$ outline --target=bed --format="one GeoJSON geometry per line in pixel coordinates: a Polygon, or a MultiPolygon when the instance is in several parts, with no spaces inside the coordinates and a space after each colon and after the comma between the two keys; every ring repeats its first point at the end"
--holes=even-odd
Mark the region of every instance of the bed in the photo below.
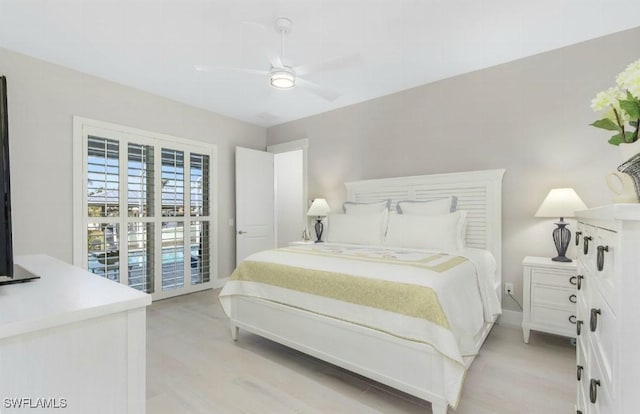
{"type": "Polygon", "coordinates": [[[221,302],[231,321],[231,334],[235,341],[240,328],[311,355],[430,402],[433,414],[445,414],[449,405],[455,408],[459,400],[466,371],[489,333],[500,311],[501,285],[501,184],[504,170],[481,171],[369,180],[346,183],[347,201],[363,203],[390,200],[392,210],[400,200],[436,200],[451,196],[457,197],[457,210],[466,212],[465,250],[440,252],[407,248],[333,244],[298,246],[259,253],[240,265],[221,293],[221,302]],[[479,304],[456,310],[454,295],[466,295],[463,282],[470,269],[477,273],[477,292],[479,304]],[[312,282],[294,294],[278,283],[287,278],[297,283],[309,274],[312,282]],[[385,294],[378,297],[379,303],[369,303],[375,295],[358,294],[376,284],[383,284],[385,294]],[[406,282],[425,279],[425,286],[411,284],[413,301],[393,300],[405,294],[406,282]],[[406,309],[386,312],[387,301],[400,302],[406,309]],[[391,286],[387,280],[389,272],[406,278],[391,286]],[[269,278],[270,290],[261,285],[260,277],[269,278]],[[318,290],[328,291],[328,297],[315,296],[318,290]],[[365,273],[375,280],[362,280],[360,273],[365,273]],[[434,309],[442,310],[444,321],[434,309]],[[425,312],[421,308],[430,308],[428,317],[425,312]],[[474,326],[465,332],[465,325],[474,326]],[[437,299],[431,304],[431,295],[437,299]],[[420,336],[428,330],[429,336],[420,336]]]}

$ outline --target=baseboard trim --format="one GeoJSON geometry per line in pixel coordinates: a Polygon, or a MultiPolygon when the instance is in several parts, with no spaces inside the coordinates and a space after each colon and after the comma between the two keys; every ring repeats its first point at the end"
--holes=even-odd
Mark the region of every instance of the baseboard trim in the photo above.
{"type": "Polygon", "coordinates": [[[522,327],[522,311],[504,310],[503,308],[502,314],[499,319],[498,323],[505,326],[516,327],[522,327]]]}

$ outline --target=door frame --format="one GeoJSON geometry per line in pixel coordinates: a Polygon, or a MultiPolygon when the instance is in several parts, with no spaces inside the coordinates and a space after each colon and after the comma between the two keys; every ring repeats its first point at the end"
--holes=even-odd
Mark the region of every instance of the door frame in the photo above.
{"type": "MultiPolygon", "coordinates": [[[[308,207],[308,154],[309,140],[306,138],[267,146],[266,151],[275,154],[289,152],[298,150],[302,150],[303,160],[303,189],[302,193],[303,201],[302,199],[303,211],[301,212],[302,218],[302,223],[304,223],[306,229],[308,230],[308,219],[306,215],[308,207]]],[[[276,218],[277,206],[274,212],[274,228],[276,243],[277,241],[277,222],[276,218]]]]}

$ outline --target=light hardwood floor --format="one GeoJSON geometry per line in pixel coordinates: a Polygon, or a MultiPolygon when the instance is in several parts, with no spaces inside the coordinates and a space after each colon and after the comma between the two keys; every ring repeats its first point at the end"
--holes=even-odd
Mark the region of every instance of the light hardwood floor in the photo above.
{"type": "MultiPolygon", "coordinates": [[[[280,345],[241,330],[238,342],[231,341],[228,321],[217,300],[218,290],[202,292],[156,302],[148,308],[147,329],[147,414],[278,413],[431,413],[430,404],[280,345]]],[[[450,414],[489,414],[532,413],[557,414],[574,412],[575,380],[575,351],[568,339],[532,332],[529,345],[523,343],[521,329],[496,325],[468,373],[460,405],[456,411],[449,409],[450,414]]]]}

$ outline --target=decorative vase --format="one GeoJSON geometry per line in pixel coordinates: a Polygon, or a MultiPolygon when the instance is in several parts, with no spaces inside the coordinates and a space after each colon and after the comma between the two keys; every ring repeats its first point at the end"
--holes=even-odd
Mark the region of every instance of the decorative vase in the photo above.
{"type": "Polygon", "coordinates": [[[606,182],[611,191],[617,195],[613,199],[613,203],[638,203],[639,201],[634,182],[630,175],[617,171],[613,171],[606,176],[606,182]]]}

